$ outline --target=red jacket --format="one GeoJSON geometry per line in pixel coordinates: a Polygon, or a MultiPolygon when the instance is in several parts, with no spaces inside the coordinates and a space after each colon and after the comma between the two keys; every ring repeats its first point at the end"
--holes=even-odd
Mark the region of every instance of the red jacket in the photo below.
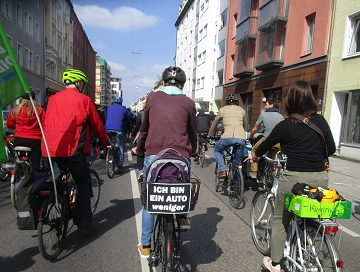
{"type": "MultiPolygon", "coordinates": [[[[90,140],[91,132],[92,130],[99,139],[101,145],[108,145],[108,139],[102,122],[94,104],[91,98],[81,93],[76,88],[67,88],[50,97],[47,107],[44,130],[46,139],[51,157],[69,157],[84,152],[90,155],[90,140]]],[[[44,141],[42,141],[42,151],[44,156],[48,156],[47,152],[45,148],[44,141]]]]}
{"type": "MultiPolygon", "coordinates": [[[[16,119],[14,118],[12,110],[9,115],[6,123],[6,127],[15,129],[15,137],[41,140],[42,136],[39,124],[35,114],[35,112],[29,119],[27,115],[28,107],[23,107],[19,113],[16,119]]],[[[37,107],[37,110],[41,123],[44,124],[45,117],[45,113],[41,107],[37,107]]]]}

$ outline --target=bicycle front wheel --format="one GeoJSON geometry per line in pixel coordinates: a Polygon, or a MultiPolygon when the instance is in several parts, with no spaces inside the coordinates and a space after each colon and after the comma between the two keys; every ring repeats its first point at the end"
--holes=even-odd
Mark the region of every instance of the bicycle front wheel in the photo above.
{"type": "Polygon", "coordinates": [[[90,177],[89,183],[90,187],[90,198],[91,208],[93,215],[94,215],[98,205],[100,196],[100,181],[98,173],[95,170],[91,169],[89,173],[90,177]]]}
{"type": "Polygon", "coordinates": [[[231,205],[235,208],[239,208],[241,204],[243,199],[244,189],[244,180],[242,174],[242,172],[237,165],[231,164],[230,163],[228,174],[228,184],[229,200],[231,205]]]}
{"type": "Polygon", "coordinates": [[[221,185],[222,181],[219,177],[218,179],[218,163],[216,163],[215,166],[215,191],[218,192],[219,192],[219,189],[221,185]]]}
{"type": "Polygon", "coordinates": [[[205,146],[201,146],[201,150],[200,148],[201,151],[199,155],[199,162],[201,167],[203,167],[205,158],[205,151],[206,153],[205,149],[205,146]]]}
{"type": "Polygon", "coordinates": [[[114,155],[114,151],[111,147],[111,149],[108,149],[108,153],[106,159],[106,164],[107,174],[109,178],[113,178],[115,173],[115,164],[116,162],[114,161],[115,157],[114,155]]]}
{"type": "Polygon", "coordinates": [[[52,260],[56,258],[62,250],[64,243],[65,238],[67,234],[68,220],[68,201],[66,196],[61,197],[59,194],[58,199],[58,205],[60,206],[56,207],[55,200],[51,199],[43,213],[42,218],[38,223],[37,230],[38,245],[40,252],[44,259],[48,260],[52,260]]]}
{"type": "MultiPolygon", "coordinates": [[[[295,236],[291,246],[291,255],[294,260],[296,260],[299,265],[301,265],[300,260],[300,255],[299,253],[301,250],[304,261],[304,268],[308,271],[340,272],[341,268],[336,267],[336,261],[340,259],[334,245],[329,234],[324,234],[324,240],[322,240],[322,235],[321,231],[317,233],[317,229],[315,226],[308,224],[306,227],[306,235],[304,235],[304,230],[303,228],[300,237],[301,249],[297,243],[297,239],[295,236]]],[[[291,271],[305,271],[299,269],[290,261],[291,271]]]]}
{"type": "Polygon", "coordinates": [[[252,239],[256,247],[262,255],[269,255],[271,250],[270,246],[272,230],[273,219],[274,213],[274,197],[268,197],[270,192],[268,189],[264,191],[259,191],[254,195],[250,212],[251,226],[251,231],[252,239]]]}

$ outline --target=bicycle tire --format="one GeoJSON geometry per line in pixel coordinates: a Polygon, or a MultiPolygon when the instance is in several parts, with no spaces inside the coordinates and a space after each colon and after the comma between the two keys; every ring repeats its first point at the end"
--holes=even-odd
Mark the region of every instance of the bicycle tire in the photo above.
{"type": "Polygon", "coordinates": [[[38,245],[40,252],[44,259],[49,260],[53,260],[59,255],[62,250],[64,245],[64,241],[67,234],[68,220],[68,209],[69,201],[66,195],[62,196],[59,194],[58,198],[60,217],[57,216],[57,210],[54,198],[45,200],[46,201],[51,201],[45,205],[46,210],[44,210],[42,219],[38,222],[37,231],[38,245]]]}
{"type": "Polygon", "coordinates": [[[98,173],[94,170],[92,169],[91,168],[89,172],[90,178],[89,182],[90,190],[90,201],[92,213],[94,215],[98,205],[99,201],[101,188],[100,185],[100,181],[98,173]]]}
{"type": "Polygon", "coordinates": [[[14,171],[14,175],[11,176],[10,187],[10,193],[12,205],[17,211],[16,195],[15,194],[15,185],[18,181],[22,175],[22,169],[20,164],[18,162],[15,166],[14,171]]]}
{"type": "MultiPolygon", "coordinates": [[[[317,233],[317,227],[310,222],[306,226],[306,243],[304,243],[304,229],[302,225],[300,237],[302,254],[305,262],[304,264],[307,271],[321,271],[330,272],[328,271],[340,272],[341,268],[336,267],[336,261],[340,259],[331,238],[328,233],[324,235],[324,242],[322,246],[322,251],[320,251],[321,244],[322,238],[322,233],[317,233]],[[310,249],[311,245],[310,239],[314,245],[315,250],[315,254],[310,249]],[[318,256],[321,267],[317,264],[315,256],[316,253],[317,257],[318,256]]],[[[295,236],[291,244],[291,255],[294,260],[299,260],[298,253],[298,245],[296,241],[296,237],[295,236]]],[[[301,271],[291,262],[289,262],[291,271],[301,271]]]]}
{"type": "Polygon", "coordinates": [[[163,271],[166,272],[171,272],[173,271],[174,251],[174,243],[173,230],[173,226],[171,220],[167,221],[168,220],[164,220],[165,222],[164,227],[165,245],[164,250],[165,248],[165,261],[163,264],[163,271]]]}
{"type": "Polygon", "coordinates": [[[0,181],[5,182],[9,176],[9,173],[5,170],[7,169],[1,168],[0,171],[0,181]]]}
{"type": "Polygon", "coordinates": [[[215,166],[215,191],[218,192],[219,192],[219,189],[221,185],[222,181],[219,177],[218,179],[218,163],[216,163],[215,166]]]}
{"type": "Polygon", "coordinates": [[[271,249],[271,238],[273,221],[274,213],[274,197],[272,197],[268,200],[266,208],[265,206],[267,194],[271,191],[267,190],[256,192],[253,198],[250,212],[251,230],[252,239],[255,245],[259,252],[265,256],[269,256],[271,249]],[[264,213],[260,221],[259,218],[264,211],[264,213]]]}
{"type": "Polygon", "coordinates": [[[239,208],[241,204],[243,199],[244,189],[244,181],[242,173],[237,165],[230,163],[228,170],[228,181],[229,201],[231,205],[235,208],[239,208]]]}
{"type": "Polygon", "coordinates": [[[114,152],[113,148],[109,148],[111,149],[108,149],[108,153],[106,159],[106,164],[107,174],[109,178],[113,178],[115,174],[115,159],[114,152]]]}
{"type": "Polygon", "coordinates": [[[201,150],[199,155],[199,159],[200,167],[203,167],[205,158],[205,146],[201,146],[200,150],[201,150]]]}

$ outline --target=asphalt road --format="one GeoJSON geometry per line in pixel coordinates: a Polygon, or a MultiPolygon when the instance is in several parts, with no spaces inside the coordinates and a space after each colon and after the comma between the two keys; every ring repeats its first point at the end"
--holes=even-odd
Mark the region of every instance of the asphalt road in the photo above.
{"type": "MultiPolygon", "coordinates": [[[[37,247],[37,239],[32,237],[37,231],[25,231],[17,229],[16,220],[16,212],[11,205],[9,190],[9,183],[0,183],[0,271],[137,271],[148,271],[147,263],[139,257],[136,246],[139,240],[141,229],[141,209],[138,186],[136,179],[136,158],[131,156],[128,145],[124,170],[116,175],[113,179],[109,179],[106,174],[104,160],[98,160],[94,162],[93,167],[99,173],[102,183],[100,200],[95,220],[99,221],[99,229],[95,234],[88,236],[83,236],[73,227],[67,236],[65,247],[57,259],[52,262],[47,261],[42,258],[37,247]]],[[[245,203],[238,209],[231,208],[226,192],[214,192],[214,159],[212,147],[210,148],[203,169],[193,163],[192,168],[193,175],[197,176],[202,182],[199,199],[194,211],[189,213],[192,229],[182,234],[182,248],[180,261],[183,271],[261,271],[262,256],[257,250],[252,241],[250,231],[250,206],[252,198],[258,187],[250,181],[246,182],[245,203]]],[[[360,252],[360,230],[359,226],[360,214],[360,185],[358,181],[360,177],[359,163],[347,161],[340,158],[333,157],[330,161],[331,165],[329,188],[336,188],[344,197],[353,202],[352,219],[339,221],[344,227],[340,250],[340,255],[345,265],[344,271],[358,271],[359,261],[356,252],[360,252]]]]}

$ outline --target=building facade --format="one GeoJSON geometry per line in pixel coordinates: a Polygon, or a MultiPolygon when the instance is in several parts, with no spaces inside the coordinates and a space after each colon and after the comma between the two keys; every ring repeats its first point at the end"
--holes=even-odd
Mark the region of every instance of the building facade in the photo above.
{"type": "Polygon", "coordinates": [[[360,56],[360,2],[356,0],[337,0],[334,9],[331,46],[329,52],[328,78],[326,86],[327,91],[325,102],[325,117],[329,122],[340,155],[358,159],[360,155],[360,83],[359,78],[360,56]]]}
{"type": "Polygon", "coordinates": [[[308,0],[300,1],[278,0],[230,0],[229,6],[230,10],[229,39],[233,44],[228,46],[228,51],[226,57],[226,76],[223,95],[223,103],[226,96],[231,93],[239,94],[240,104],[246,111],[248,117],[247,124],[245,129],[249,131],[254,125],[258,117],[263,112],[263,99],[270,98],[275,98],[281,103],[283,96],[290,85],[297,80],[305,80],[312,86],[313,92],[318,103],[318,112],[323,113],[323,104],[328,56],[328,49],[333,0],[308,0]],[[236,20],[236,30],[234,27],[236,20]]]}
{"type": "Polygon", "coordinates": [[[110,105],[112,102],[112,91],[110,82],[111,80],[111,68],[108,64],[105,59],[99,56],[96,56],[96,82],[95,103],[101,105],[110,105]]]}
{"type": "Polygon", "coordinates": [[[111,77],[110,82],[111,80],[111,89],[112,99],[115,95],[116,96],[122,97],[122,93],[121,84],[122,79],[118,77],[111,77]]]}
{"type": "MultiPolygon", "coordinates": [[[[44,104],[45,87],[44,48],[44,0],[28,1],[17,1],[5,0],[0,2],[0,22],[7,35],[13,50],[16,56],[31,90],[35,92],[37,101],[40,106],[44,104]]],[[[8,106],[8,110],[15,106],[15,101],[13,104],[8,106]]]]}

